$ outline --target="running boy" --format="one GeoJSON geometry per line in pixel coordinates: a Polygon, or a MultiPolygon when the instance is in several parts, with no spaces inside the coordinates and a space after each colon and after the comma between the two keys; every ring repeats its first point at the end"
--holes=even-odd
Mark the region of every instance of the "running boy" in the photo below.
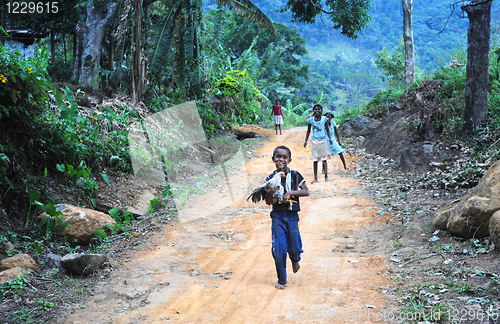
{"type": "Polygon", "coordinates": [[[276,166],[276,170],[265,179],[270,180],[276,172],[285,172],[285,177],[282,178],[282,185],[284,189],[284,193],[281,202],[272,204],[274,191],[268,191],[265,198],[267,204],[272,206],[272,210],[270,214],[272,221],[272,254],[274,258],[278,278],[278,282],[274,287],[278,289],[284,289],[287,282],[286,263],[288,254],[292,262],[293,273],[296,273],[299,269],[302,250],[302,243],[298,225],[299,219],[298,210],[300,212],[299,197],[309,196],[309,190],[302,175],[298,172],[289,168],[288,165],[292,161],[290,149],[284,146],[277,146],[273,153],[272,160],[276,166]]]}

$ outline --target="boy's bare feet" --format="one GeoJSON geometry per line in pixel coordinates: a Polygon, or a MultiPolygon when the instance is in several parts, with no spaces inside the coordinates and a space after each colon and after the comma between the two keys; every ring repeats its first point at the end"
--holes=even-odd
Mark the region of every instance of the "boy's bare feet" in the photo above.
{"type": "Polygon", "coordinates": [[[325,182],[330,182],[331,180],[327,177],[329,176],[325,176],[325,182]]]}
{"type": "Polygon", "coordinates": [[[315,179],[310,183],[313,184],[317,182],[319,181],[316,179],[315,179]]]}
{"type": "Polygon", "coordinates": [[[292,260],[292,264],[293,272],[295,273],[300,269],[300,265],[298,261],[297,262],[293,262],[292,260]]]}
{"type": "Polygon", "coordinates": [[[277,283],[275,286],[276,289],[283,290],[285,289],[285,285],[284,285],[277,283]]]}

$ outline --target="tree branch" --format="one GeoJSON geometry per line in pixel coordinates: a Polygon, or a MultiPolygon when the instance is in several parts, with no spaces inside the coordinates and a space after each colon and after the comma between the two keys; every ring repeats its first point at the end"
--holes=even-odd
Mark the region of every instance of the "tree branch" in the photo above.
{"type": "Polygon", "coordinates": [[[465,8],[469,7],[478,6],[488,2],[492,2],[494,0],[484,0],[486,1],[476,2],[478,3],[472,2],[469,4],[462,6],[461,5],[461,9],[465,11],[465,8]]]}
{"type": "MultiPolygon", "coordinates": [[[[431,26],[429,22],[433,18],[429,18],[429,19],[425,21],[426,25],[431,29],[436,30],[438,30],[438,35],[442,33],[444,31],[452,16],[455,11],[457,5],[458,6],[462,1],[458,1],[451,4],[450,5],[452,9],[450,13],[445,22],[444,26],[440,29],[436,29],[431,26]]],[[[492,0],[487,0],[490,1],[492,0]]],[[[463,10],[462,7],[461,9],[463,10]]]]}
{"type": "Polygon", "coordinates": [[[435,256],[439,256],[444,257],[442,258],[446,260],[446,259],[444,255],[440,253],[437,253],[433,254],[423,257],[417,259],[411,260],[400,265],[399,266],[399,267],[403,267],[406,266],[406,265],[414,262],[423,260],[434,257],[435,256]]]}
{"type": "MultiPolygon", "coordinates": [[[[328,12],[326,11],[321,7],[315,4],[311,1],[309,0],[310,5],[311,4],[315,7],[322,11],[324,13],[329,15],[335,13],[335,11],[328,12]]],[[[491,1],[493,0],[488,0],[491,1]]]]}

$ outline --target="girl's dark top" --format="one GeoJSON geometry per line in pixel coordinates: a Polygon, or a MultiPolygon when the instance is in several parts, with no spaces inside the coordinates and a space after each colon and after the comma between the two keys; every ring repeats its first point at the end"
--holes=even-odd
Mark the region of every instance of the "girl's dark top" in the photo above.
{"type": "MultiPolygon", "coordinates": [[[[280,203],[273,204],[272,211],[300,211],[299,197],[293,196],[289,199],[295,202],[292,203],[292,207],[290,210],[290,203],[286,202],[279,204],[280,203]]],[[[291,176],[291,191],[299,190],[299,188],[305,180],[301,174],[297,171],[288,169],[287,167],[286,174],[287,176],[289,172],[291,176]]],[[[286,176],[281,179],[281,184],[284,189],[284,193],[287,192],[286,187],[286,176]]],[[[274,175],[276,171],[275,171],[267,177],[266,181],[271,179],[274,175]]]]}

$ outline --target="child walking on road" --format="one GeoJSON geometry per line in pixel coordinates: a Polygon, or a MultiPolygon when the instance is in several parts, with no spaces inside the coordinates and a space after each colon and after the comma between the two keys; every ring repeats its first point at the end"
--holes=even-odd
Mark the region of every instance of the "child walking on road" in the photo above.
{"type": "Polygon", "coordinates": [[[272,106],[272,113],[273,123],[275,124],[275,128],[276,134],[274,135],[278,135],[278,129],[279,127],[280,135],[282,135],[281,125],[284,123],[283,118],[282,110],[282,106],[278,103],[280,103],[278,99],[276,100],[276,104],[272,106]]]}
{"type": "Polygon", "coordinates": [[[266,178],[266,181],[271,179],[276,172],[285,172],[285,177],[282,178],[281,183],[284,189],[284,193],[281,201],[273,204],[273,195],[274,191],[268,191],[265,198],[267,204],[272,206],[272,210],[270,214],[272,221],[272,254],[274,258],[278,278],[278,282],[274,287],[278,289],[284,289],[287,282],[286,261],[287,263],[287,252],[291,260],[293,272],[296,273],[299,269],[302,250],[302,243],[298,225],[299,219],[298,210],[300,212],[299,197],[309,196],[309,190],[302,175],[298,172],[289,168],[288,165],[292,161],[290,149],[284,146],[277,146],[273,153],[272,160],[276,166],[276,170],[266,178]]]}
{"type": "Polygon", "coordinates": [[[318,161],[322,161],[324,173],[325,173],[325,181],[329,181],[327,170],[327,160],[332,158],[330,150],[327,144],[327,140],[330,145],[333,144],[330,133],[330,123],[328,118],[322,115],[322,105],[316,104],[313,108],[313,116],[307,119],[308,127],[304,144],[305,148],[307,145],[307,141],[312,130],[312,134],[311,139],[312,143],[311,148],[311,159],[313,162],[314,180],[310,183],[312,184],[318,181],[317,175],[318,169],[318,161]]]}
{"type": "Polygon", "coordinates": [[[334,134],[333,142],[332,144],[328,146],[331,152],[332,156],[339,155],[340,158],[343,164],[345,170],[348,170],[343,154],[345,151],[341,146],[339,135],[337,129],[337,125],[333,118],[334,117],[332,113],[329,112],[324,115],[329,119],[330,123],[330,134],[334,134]]]}

